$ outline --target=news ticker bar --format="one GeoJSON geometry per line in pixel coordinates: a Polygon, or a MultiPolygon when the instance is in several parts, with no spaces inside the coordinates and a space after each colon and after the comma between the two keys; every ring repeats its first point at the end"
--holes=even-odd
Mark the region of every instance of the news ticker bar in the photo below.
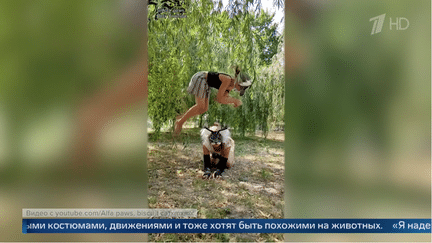
{"type": "Polygon", "coordinates": [[[23,233],[427,233],[431,234],[431,219],[23,219],[22,230],[23,233]]]}
{"type": "Polygon", "coordinates": [[[63,209],[22,209],[22,217],[25,218],[94,218],[162,218],[182,218],[186,217],[189,218],[193,218],[197,217],[197,209],[128,209],[69,209],[65,208],[63,209]]]}

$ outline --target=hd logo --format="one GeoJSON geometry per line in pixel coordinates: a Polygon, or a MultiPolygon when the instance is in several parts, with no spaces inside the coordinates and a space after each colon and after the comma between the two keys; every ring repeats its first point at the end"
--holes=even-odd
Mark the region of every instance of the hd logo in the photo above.
{"type": "MultiPolygon", "coordinates": [[[[393,28],[394,26],[396,30],[404,30],[408,29],[409,25],[409,21],[407,18],[401,17],[397,17],[395,21],[394,22],[390,16],[390,30],[393,30],[392,26],[393,28]]],[[[374,23],[372,29],[371,35],[377,34],[381,32],[385,21],[386,14],[382,14],[382,15],[377,16],[370,19],[370,21],[374,21],[374,23]]]]}

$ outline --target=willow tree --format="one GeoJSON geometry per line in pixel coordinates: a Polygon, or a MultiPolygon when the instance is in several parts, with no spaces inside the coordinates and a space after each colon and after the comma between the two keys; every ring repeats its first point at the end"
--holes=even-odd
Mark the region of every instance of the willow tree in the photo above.
{"type": "Polygon", "coordinates": [[[267,92],[264,84],[260,84],[258,71],[269,64],[271,59],[277,52],[281,40],[276,31],[277,26],[272,23],[273,16],[263,11],[252,11],[250,6],[254,1],[245,1],[242,5],[224,10],[219,2],[215,3],[211,1],[186,1],[180,7],[185,10],[187,18],[158,18],[158,4],[149,8],[149,41],[148,45],[149,55],[149,115],[157,135],[164,124],[173,124],[176,116],[184,112],[195,103],[195,98],[186,91],[190,79],[193,74],[203,70],[224,72],[233,74],[230,68],[234,65],[240,65],[256,82],[253,88],[243,97],[244,105],[237,109],[214,102],[211,95],[209,109],[205,121],[209,123],[217,120],[239,132],[243,135],[248,131],[255,131],[260,123],[267,130],[268,113],[264,112],[271,105],[271,100],[261,93],[267,92]]]}

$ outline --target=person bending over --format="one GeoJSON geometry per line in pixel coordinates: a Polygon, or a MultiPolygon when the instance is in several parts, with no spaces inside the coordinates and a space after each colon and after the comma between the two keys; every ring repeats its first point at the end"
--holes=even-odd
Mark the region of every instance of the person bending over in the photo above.
{"type": "Polygon", "coordinates": [[[235,77],[231,77],[230,75],[223,73],[201,71],[193,75],[189,84],[187,91],[195,96],[196,104],[183,114],[177,117],[175,128],[175,135],[180,134],[183,124],[190,118],[205,113],[208,109],[209,102],[210,88],[218,89],[216,101],[222,104],[233,104],[235,108],[243,104],[240,100],[229,96],[230,91],[233,89],[237,90],[242,97],[246,90],[252,83],[248,76],[245,74],[240,72],[240,70],[237,66],[235,69],[235,77]]]}

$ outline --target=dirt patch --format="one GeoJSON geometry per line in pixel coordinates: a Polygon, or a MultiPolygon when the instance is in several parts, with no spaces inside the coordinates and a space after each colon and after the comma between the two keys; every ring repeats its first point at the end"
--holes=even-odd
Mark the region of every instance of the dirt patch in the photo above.
{"type": "MultiPolygon", "coordinates": [[[[266,137],[266,139],[271,140],[283,142],[285,136],[284,131],[272,131],[274,132],[269,132],[266,137]]],[[[262,132],[257,132],[256,135],[258,137],[264,138],[265,137],[262,132]]]]}
{"type": "MultiPolygon", "coordinates": [[[[189,131],[182,132],[182,136],[176,141],[170,140],[168,133],[156,142],[149,142],[148,164],[149,168],[149,208],[179,208],[183,209],[194,208],[198,210],[198,218],[283,218],[284,155],[283,140],[280,134],[272,134],[277,140],[264,139],[260,137],[238,138],[234,137],[236,144],[236,153],[235,165],[224,173],[223,180],[202,180],[203,157],[202,147],[199,137],[199,133],[197,129],[189,131]]],[[[149,240],[154,241],[278,241],[283,240],[283,234],[151,234],[149,240]]]]}

